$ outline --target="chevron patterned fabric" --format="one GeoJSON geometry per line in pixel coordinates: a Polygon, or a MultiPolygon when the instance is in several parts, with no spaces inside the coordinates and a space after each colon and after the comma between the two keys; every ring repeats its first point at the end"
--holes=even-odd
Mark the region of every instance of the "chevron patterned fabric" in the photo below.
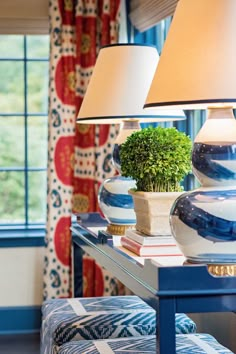
{"type": "MultiPolygon", "coordinates": [[[[41,354],[48,354],[57,353],[61,345],[71,341],[90,340],[126,337],[136,337],[156,334],[156,312],[137,296],[127,296],[116,296],[85,298],[61,299],[54,299],[48,300],[43,303],[42,312],[41,347],[41,354]]],[[[192,333],[196,332],[196,325],[189,317],[184,314],[176,314],[176,333],[192,333]]]]}
{"type": "MultiPolygon", "coordinates": [[[[156,353],[156,336],[144,336],[137,338],[124,338],[107,340],[93,341],[88,341],[72,342],[64,344],[59,350],[58,354],[77,354],[81,353],[86,354],[120,354],[122,351],[122,354],[145,354],[152,354],[156,353]]],[[[176,354],[234,354],[232,352],[220,344],[215,338],[208,334],[180,334],[176,336],[176,354]]]]}

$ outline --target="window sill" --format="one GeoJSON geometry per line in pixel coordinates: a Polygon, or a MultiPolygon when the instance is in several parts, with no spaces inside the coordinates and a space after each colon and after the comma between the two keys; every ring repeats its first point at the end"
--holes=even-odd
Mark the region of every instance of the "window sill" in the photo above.
{"type": "Polygon", "coordinates": [[[1,229],[0,232],[0,248],[7,247],[41,247],[45,245],[45,229],[43,228],[26,229],[8,228],[10,229],[1,229]]]}

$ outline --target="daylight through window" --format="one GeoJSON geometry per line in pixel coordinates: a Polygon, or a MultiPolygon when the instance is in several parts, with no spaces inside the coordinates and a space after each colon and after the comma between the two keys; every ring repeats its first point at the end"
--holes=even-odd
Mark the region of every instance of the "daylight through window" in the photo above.
{"type": "Polygon", "coordinates": [[[48,79],[49,57],[49,36],[43,35],[24,36],[20,35],[0,35],[0,42],[0,225],[18,225],[27,226],[33,224],[45,223],[46,217],[46,180],[47,158],[47,135],[48,113],[48,79]]]}

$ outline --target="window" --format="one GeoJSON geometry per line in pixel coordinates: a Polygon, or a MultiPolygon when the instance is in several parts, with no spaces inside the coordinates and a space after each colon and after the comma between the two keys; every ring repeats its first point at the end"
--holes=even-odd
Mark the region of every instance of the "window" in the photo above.
{"type": "Polygon", "coordinates": [[[49,57],[49,35],[0,35],[0,227],[9,224],[17,226],[27,227],[31,225],[45,224],[46,216],[46,181],[47,159],[47,135],[48,113],[48,79],[49,57]]]}

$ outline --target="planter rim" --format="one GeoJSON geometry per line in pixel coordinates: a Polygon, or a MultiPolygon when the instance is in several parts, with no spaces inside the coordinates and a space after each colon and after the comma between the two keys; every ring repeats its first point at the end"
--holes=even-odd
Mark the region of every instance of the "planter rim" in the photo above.
{"type": "Polygon", "coordinates": [[[127,192],[131,195],[136,197],[134,198],[150,199],[154,199],[158,197],[162,198],[163,199],[168,199],[172,197],[177,197],[182,194],[186,192],[185,191],[175,192],[151,192],[135,191],[131,189],[127,192]]]}

